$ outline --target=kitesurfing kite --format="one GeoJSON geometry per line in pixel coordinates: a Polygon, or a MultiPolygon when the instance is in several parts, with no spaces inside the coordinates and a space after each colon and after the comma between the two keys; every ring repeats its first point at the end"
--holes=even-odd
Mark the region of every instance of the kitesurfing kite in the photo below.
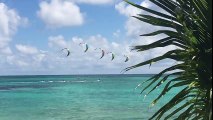
{"type": "Polygon", "coordinates": [[[102,55],[100,59],[102,59],[105,55],[105,51],[103,49],[102,51],[102,55]]]}
{"type": "Polygon", "coordinates": [[[69,49],[67,48],[65,48],[60,51],[66,51],[67,53],[66,57],[67,55],[67,57],[70,56],[70,52],[71,53],[69,49]]]}
{"type": "Polygon", "coordinates": [[[149,66],[149,70],[151,67],[155,62],[151,62],[149,66]]]}
{"type": "MultiPolygon", "coordinates": [[[[101,56],[100,59],[104,58],[106,54],[107,55],[110,54],[111,56],[111,61],[115,60],[116,57],[120,55],[117,55],[113,52],[106,52],[104,49],[100,48],[96,48],[95,51],[98,50],[101,52],[101,56]]],[[[64,53],[63,54],[67,55],[65,56],[68,57],[69,57],[71,53],[70,49],[66,48],[64,48],[60,51],[64,53]]],[[[89,48],[89,45],[86,43],[80,43],[79,46],[81,46],[85,48],[84,51],[85,53],[88,52],[89,48]]],[[[127,55],[123,55],[125,58],[125,62],[124,60],[125,63],[129,61],[130,59],[131,58],[127,55]]],[[[150,64],[150,68],[151,66],[154,62],[151,62],[150,64]]]]}
{"type": "Polygon", "coordinates": [[[89,45],[87,44],[86,43],[86,48],[84,52],[86,53],[89,49],[89,45]]]}
{"type": "Polygon", "coordinates": [[[104,50],[100,48],[96,48],[95,50],[101,50],[102,54],[100,59],[102,59],[105,55],[105,51],[104,50]]]}
{"type": "Polygon", "coordinates": [[[115,58],[115,54],[112,52],[107,53],[112,55],[112,58],[111,60],[112,62],[115,58]]]}
{"type": "Polygon", "coordinates": [[[129,57],[125,55],[123,56],[126,57],[125,63],[126,62],[130,61],[129,60],[129,57]]]}
{"type": "Polygon", "coordinates": [[[80,45],[85,45],[85,49],[84,52],[86,53],[89,49],[89,45],[85,43],[81,43],[78,45],[82,46],[80,45]]]}

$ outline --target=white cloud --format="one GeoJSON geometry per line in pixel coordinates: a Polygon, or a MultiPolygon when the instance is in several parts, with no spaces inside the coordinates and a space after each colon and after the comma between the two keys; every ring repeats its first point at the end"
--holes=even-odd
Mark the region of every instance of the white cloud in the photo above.
{"type": "MultiPolygon", "coordinates": [[[[123,69],[144,59],[143,56],[139,57],[138,53],[131,53],[129,47],[129,43],[125,42],[121,43],[111,42],[106,38],[100,35],[94,35],[96,36],[91,36],[87,38],[74,37],[68,40],[63,39],[63,43],[66,43],[66,47],[70,49],[71,53],[70,57],[67,58],[63,53],[52,54],[52,56],[54,56],[54,61],[52,58],[50,61],[52,68],[52,69],[56,69],[65,72],[70,72],[70,74],[77,74],[81,73],[86,74],[104,74],[111,73],[111,74],[115,73],[119,74],[123,69]],[[111,56],[110,54],[106,55],[103,59],[100,60],[101,55],[101,51],[97,50],[94,50],[97,48],[102,48],[106,53],[108,52],[112,52],[116,54],[116,59],[113,61],[111,61],[111,56]],[[89,51],[86,53],[84,53],[84,47],[78,45],[82,42],[87,43],[89,46],[89,51]],[[122,55],[127,55],[131,58],[129,62],[125,64],[125,57],[122,55]]],[[[63,48],[59,48],[60,44],[60,42],[54,42],[53,48],[54,47],[58,49],[59,50],[63,48]]],[[[57,36],[55,37],[50,37],[53,38],[58,38],[58,40],[62,40],[61,37],[57,36]]],[[[48,44],[52,44],[50,40],[48,44]]],[[[55,50],[54,48],[51,49],[55,50]]]]}
{"type": "MultiPolygon", "coordinates": [[[[154,31],[156,31],[162,29],[167,29],[169,28],[164,28],[156,26],[151,25],[147,23],[141,21],[130,16],[137,16],[139,14],[146,14],[150,15],[151,13],[146,12],[124,2],[121,2],[115,5],[115,9],[122,15],[126,16],[127,18],[125,25],[125,27],[124,27],[126,31],[126,36],[131,38],[138,39],[139,42],[137,43],[142,43],[139,41],[143,41],[144,42],[141,42],[145,44],[154,42],[154,40],[159,40],[161,38],[165,37],[165,35],[160,35],[156,37],[154,37],[155,39],[148,37],[144,38],[140,37],[140,35],[150,33],[154,31]],[[147,40],[144,40],[145,38],[147,40]],[[141,40],[142,38],[143,40],[141,40]]],[[[140,5],[147,8],[167,14],[164,10],[155,5],[148,0],[144,0],[140,5]]]]}
{"type": "MultiPolygon", "coordinates": [[[[126,33],[127,31],[126,35],[132,37],[136,37],[142,34],[148,33],[154,31],[158,29],[158,27],[155,27],[151,25],[140,21],[134,18],[131,17],[133,16],[137,16],[137,14],[149,14],[144,11],[141,11],[141,10],[135,7],[124,2],[121,2],[117,4],[116,3],[115,8],[120,14],[125,16],[128,17],[125,25],[126,33]]],[[[147,0],[146,0],[144,1],[139,5],[143,5],[142,6],[157,10],[157,11],[161,9],[153,5],[153,3],[152,3],[147,0]]]]}
{"type": "MultiPolygon", "coordinates": [[[[138,20],[130,16],[137,16],[139,14],[151,15],[151,13],[146,12],[124,2],[121,2],[115,5],[115,9],[122,15],[126,16],[127,18],[127,20],[125,24],[126,34],[127,36],[132,37],[138,37],[140,35],[152,32],[158,30],[163,28],[161,27],[154,26],[144,22],[138,20]]],[[[161,12],[165,14],[169,14],[165,12],[165,11],[148,0],[144,0],[140,5],[147,8],[152,9],[156,11],[161,12]]],[[[154,16],[156,16],[155,14],[154,16]]]]}
{"type": "Polygon", "coordinates": [[[37,48],[30,46],[28,46],[19,44],[15,46],[17,47],[16,48],[20,53],[30,55],[37,54],[39,52],[37,48]]]}
{"type": "Polygon", "coordinates": [[[121,14],[126,16],[129,17],[139,14],[141,12],[138,8],[134,7],[131,5],[127,5],[127,3],[123,2],[121,2],[115,5],[115,9],[121,14]]]}
{"type": "Polygon", "coordinates": [[[54,28],[67,27],[78,26],[83,24],[84,22],[83,14],[81,12],[79,7],[74,3],[69,1],[59,0],[51,0],[50,2],[44,1],[43,0],[40,4],[40,9],[38,12],[38,16],[44,21],[48,28],[54,28]]]}
{"type": "MultiPolygon", "coordinates": [[[[75,37],[69,40],[64,40],[65,43],[66,41],[67,46],[71,51],[72,53],[70,57],[66,58],[67,57],[62,57],[58,54],[57,53],[58,57],[54,57],[56,61],[52,62],[55,63],[55,62],[59,64],[55,65],[57,64],[51,65],[55,69],[59,69],[60,68],[65,72],[70,71],[70,73],[75,74],[83,73],[88,74],[111,74],[115,73],[119,74],[124,68],[134,65],[147,59],[151,57],[152,57],[156,56],[155,52],[152,51],[141,54],[142,53],[132,52],[130,51],[130,47],[135,43],[133,42],[125,41],[117,43],[118,42],[111,42],[106,38],[100,35],[94,35],[96,36],[91,36],[87,38],[83,38],[75,37]],[[116,55],[116,59],[113,61],[111,61],[111,55],[106,55],[104,58],[100,60],[101,53],[102,52],[93,50],[96,48],[101,48],[105,50],[107,52],[112,52],[116,55]],[[88,44],[89,44],[89,51],[86,53],[83,52],[84,48],[80,47],[78,43],[84,42],[88,44]],[[126,55],[130,57],[130,61],[126,63],[125,64],[125,59],[124,55],[126,55]]],[[[138,72],[142,69],[137,69],[130,72],[131,73],[155,73],[163,68],[156,65],[154,70],[150,70],[145,67],[142,67],[147,70],[145,71],[138,72]]],[[[164,54],[162,53],[167,51],[165,50],[161,50],[159,54],[164,54]]],[[[60,45],[55,45],[56,48],[60,45]]],[[[147,40],[149,39],[151,38],[147,38],[147,40]]],[[[136,41],[134,42],[138,42],[140,41],[136,41]]]]}
{"type": "MultiPolygon", "coordinates": [[[[153,51],[143,53],[131,52],[129,47],[135,44],[138,44],[139,41],[132,42],[128,41],[119,42],[111,41],[101,35],[96,35],[84,38],[80,37],[73,37],[69,39],[66,39],[61,35],[58,36],[53,36],[49,37],[49,45],[48,51],[40,50],[35,47],[26,45],[15,45],[18,51],[16,54],[12,54],[8,56],[3,59],[0,59],[0,68],[5,68],[9,73],[16,74],[118,74],[125,68],[136,64],[154,56],[156,52],[151,52],[153,51]],[[116,54],[116,57],[114,61],[111,61],[111,54],[106,55],[103,59],[100,59],[101,55],[101,51],[95,50],[95,48],[101,48],[108,52],[112,52],[116,54]],[[65,46],[71,50],[71,55],[68,57],[60,50],[65,46]],[[78,44],[82,42],[89,44],[89,49],[87,53],[84,53],[85,48],[78,44]],[[130,56],[130,62],[124,63],[125,59],[124,55],[130,56]],[[10,71],[9,67],[13,68],[12,72],[10,71]]],[[[139,68],[127,73],[155,73],[165,67],[169,63],[164,63],[160,65],[154,65],[154,69],[148,69],[148,67],[139,68]],[[146,71],[140,71],[144,69],[146,71]]],[[[0,70],[0,74],[4,73],[6,72],[0,70]]],[[[151,38],[146,38],[146,42],[151,38]]],[[[165,52],[163,50],[157,52],[165,52]]],[[[156,54],[162,54],[158,53],[156,54]]]]}
{"type": "Polygon", "coordinates": [[[0,32],[1,34],[6,36],[6,37],[11,35],[12,34],[16,31],[18,26],[20,23],[21,17],[17,14],[15,10],[11,9],[8,8],[4,3],[0,3],[0,18],[1,16],[0,23],[0,32]]]}
{"type": "Polygon", "coordinates": [[[48,39],[48,43],[49,47],[54,48],[58,48],[56,49],[61,48],[65,48],[67,45],[66,41],[65,41],[63,36],[61,35],[57,36],[50,36],[48,39]]]}
{"type": "Polygon", "coordinates": [[[0,54],[7,55],[11,55],[13,53],[11,49],[9,48],[11,47],[4,47],[4,48],[0,50],[0,54]]]}
{"type": "Polygon", "coordinates": [[[121,43],[111,42],[107,39],[100,35],[91,36],[86,38],[77,37],[73,37],[70,39],[65,39],[62,35],[49,37],[49,44],[51,44],[49,52],[44,52],[32,46],[22,45],[16,45],[18,52],[7,57],[2,62],[1,67],[10,66],[15,68],[15,73],[19,74],[36,73],[39,71],[40,74],[98,74],[104,74],[111,73],[111,74],[115,73],[119,74],[123,69],[129,66],[137,61],[142,60],[144,56],[138,57],[137,54],[139,53],[131,53],[129,49],[129,44],[125,42],[121,43]],[[95,48],[101,48],[108,52],[113,51],[116,55],[116,59],[113,61],[111,61],[111,55],[107,55],[102,59],[100,60],[101,55],[101,51],[96,51],[95,48]],[[61,52],[60,51],[65,44],[71,51],[71,55],[68,57],[61,52]],[[78,45],[82,42],[86,42],[89,46],[89,51],[86,53],[84,53],[84,47],[78,45]],[[123,62],[125,61],[124,54],[125,54],[131,57],[130,61],[127,63],[123,62]],[[58,40],[63,42],[63,44],[60,42],[54,42],[58,40]]]}
{"type": "Polygon", "coordinates": [[[25,67],[30,65],[29,64],[23,61],[18,60],[17,62],[16,60],[17,65],[21,67],[25,67]]]}
{"type": "Polygon", "coordinates": [[[127,36],[131,36],[131,37],[135,36],[134,37],[139,35],[142,33],[139,33],[143,30],[144,26],[144,25],[142,26],[140,21],[136,20],[137,19],[132,18],[132,16],[136,16],[138,14],[142,12],[141,10],[137,8],[132,6],[133,5],[128,5],[128,4],[124,2],[121,2],[117,4],[116,3],[115,8],[120,14],[125,16],[128,17],[125,25],[125,28],[127,32],[127,34],[126,32],[127,36]]]}
{"type": "Polygon", "coordinates": [[[25,18],[20,17],[18,13],[13,9],[8,8],[4,3],[0,3],[0,53],[5,54],[11,54],[12,52],[9,47],[9,43],[12,39],[12,37],[16,32],[18,28],[20,25],[24,25],[27,24],[28,20],[25,18]]]}
{"type": "Polygon", "coordinates": [[[46,58],[47,54],[39,51],[34,47],[25,45],[17,45],[18,51],[20,51],[15,54],[12,54],[6,57],[4,57],[4,62],[3,62],[0,67],[3,68],[7,72],[1,71],[0,72],[2,74],[22,74],[36,74],[37,71],[40,71],[40,75],[42,72],[41,68],[46,69],[45,64],[44,62],[46,58]],[[28,53],[27,51],[28,49],[28,53]]]}

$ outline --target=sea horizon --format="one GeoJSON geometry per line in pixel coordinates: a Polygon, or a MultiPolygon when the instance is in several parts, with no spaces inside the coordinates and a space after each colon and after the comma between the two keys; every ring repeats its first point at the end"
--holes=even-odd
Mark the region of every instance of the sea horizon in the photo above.
{"type": "Polygon", "coordinates": [[[30,76],[142,76],[140,77],[145,76],[152,76],[157,74],[54,74],[56,75],[52,74],[47,75],[49,74],[38,74],[26,75],[22,74],[24,75],[0,75],[0,77],[15,77],[30,76]]]}

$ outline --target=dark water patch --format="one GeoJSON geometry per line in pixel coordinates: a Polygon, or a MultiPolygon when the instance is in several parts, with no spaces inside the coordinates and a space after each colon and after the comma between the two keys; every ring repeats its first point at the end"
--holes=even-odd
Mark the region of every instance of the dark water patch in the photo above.
{"type": "Polygon", "coordinates": [[[10,90],[23,89],[36,89],[45,88],[54,87],[58,87],[71,84],[82,84],[93,83],[97,83],[102,82],[98,80],[96,81],[97,80],[89,81],[84,80],[80,81],[68,81],[60,80],[56,81],[52,80],[54,81],[35,81],[29,82],[31,81],[26,82],[22,82],[16,81],[17,82],[11,81],[13,82],[7,82],[6,85],[0,85],[0,91],[10,90]]]}
{"type": "Polygon", "coordinates": [[[46,85],[6,85],[4,86],[0,86],[0,91],[11,90],[24,89],[34,89],[47,88],[52,86],[46,85]]]}

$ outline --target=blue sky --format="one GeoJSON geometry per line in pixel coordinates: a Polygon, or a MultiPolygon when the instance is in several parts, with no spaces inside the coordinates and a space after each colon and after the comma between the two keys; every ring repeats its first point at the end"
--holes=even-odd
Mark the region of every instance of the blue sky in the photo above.
{"type": "MultiPolygon", "coordinates": [[[[153,42],[155,39],[164,36],[158,36],[154,38],[142,38],[138,36],[141,34],[150,32],[160,28],[158,28],[138,21],[131,17],[139,13],[145,13],[119,0],[55,0],[23,0],[19,1],[11,0],[0,0],[0,75],[21,75],[44,74],[119,74],[123,69],[127,67],[164,53],[169,49],[162,48],[143,53],[131,52],[129,47],[138,44],[147,44],[153,42]],[[94,49],[99,47],[103,49],[107,52],[113,52],[117,55],[115,61],[110,61],[110,56],[108,55],[99,61],[100,51],[94,51],[94,49]],[[77,45],[82,42],[86,43],[90,46],[89,53],[83,53],[83,48],[77,45]],[[65,47],[70,49],[72,52],[71,56],[66,57],[59,51],[65,47]],[[130,61],[127,63],[124,62],[124,55],[130,56],[130,61]]],[[[128,72],[138,74],[156,73],[172,63],[171,61],[166,61],[155,65],[150,69],[146,67],[141,68],[128,72]]],[[[148,0],[137,2],[145,7],[149,7],[155,9],[160,9],[148,2],[148,0]]]]}

